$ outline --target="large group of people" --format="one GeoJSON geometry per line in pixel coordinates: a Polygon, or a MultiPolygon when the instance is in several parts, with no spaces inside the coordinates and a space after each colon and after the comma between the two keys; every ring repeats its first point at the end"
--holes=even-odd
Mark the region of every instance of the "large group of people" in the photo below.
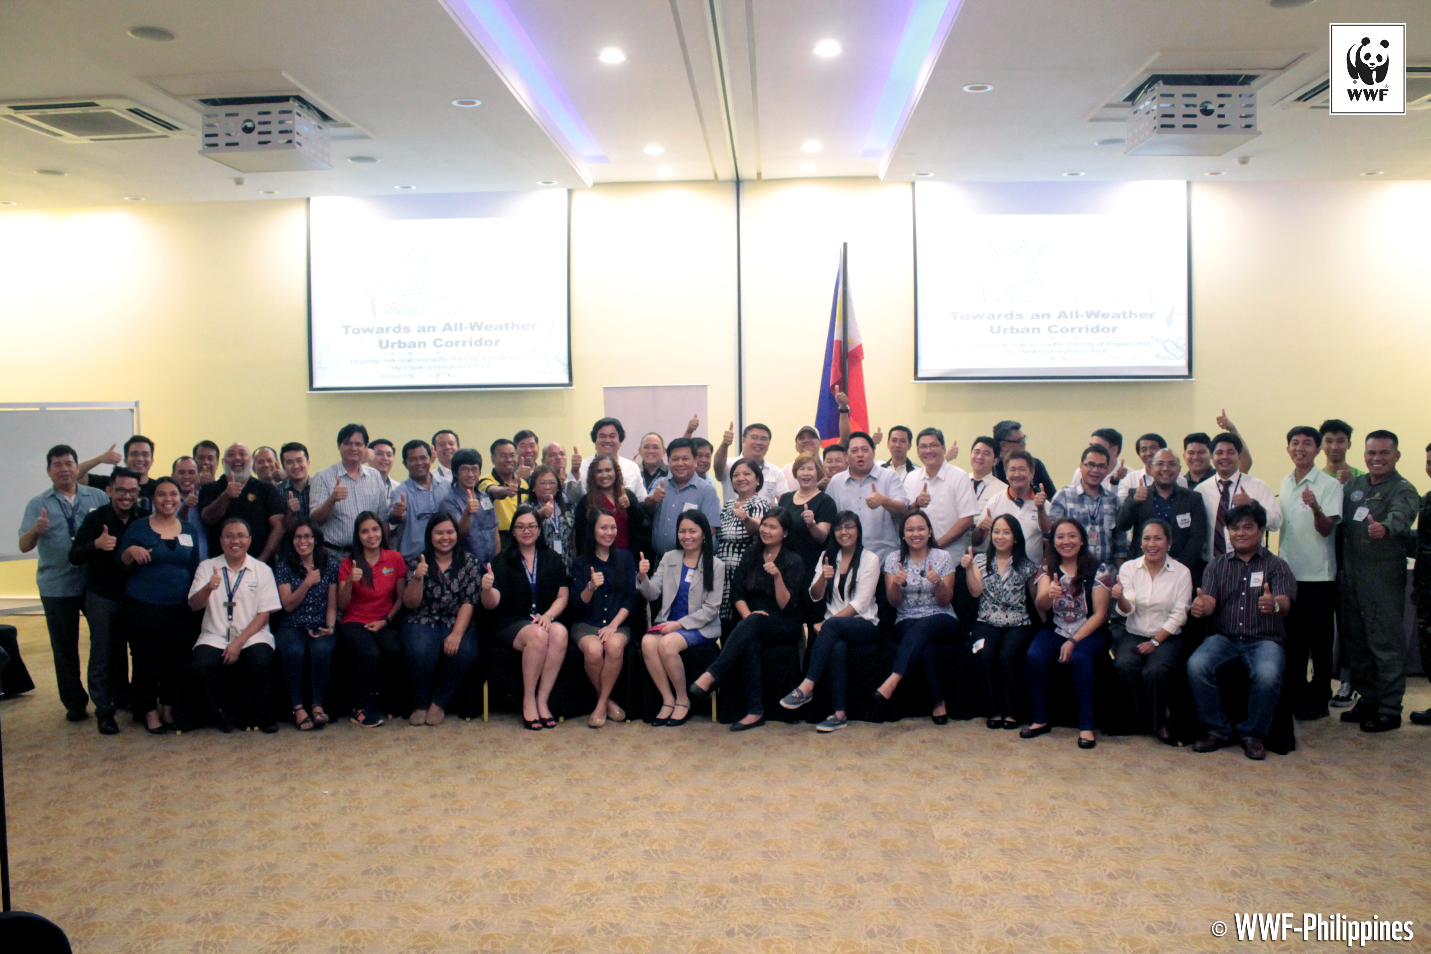
{"type": "MultiPolygon", "coordinates": [[[[1145,730],[1170,743],[1173,688],[1183,678],[1202,729],[1195,752],[1236,745],[1258,760],[1279,703],[1310,720],[1354,702],[1341,718],[1370,733],[1399,728],[1408,661],[1402,629],[1406,558],[1418,555],[1416,582],[1431,574],[1431,539],[1417,539],[1431,506],[1398,471],[1398,436],[1376,429],[1362,441],[1363,472],[1350,463],[1352,427],[1337,419],[1287,432],[1291,469],[1276,488],[1251,474],[1252,457],[1235,425],[1221,414],[1218,434],[1186,434],[1180,455],[1160,434],[1141,434],[1132,449],[1143,466],[1129,469],[1117,429],[1095,429],[1068,484],[1056,485],[1017,421],[1001,421],[968,448],[968,472],[955,464],[961,450],[936,427],[851,433],[846,412],[838,439],[802,426],[788,467],[770,461],[771,430],[758,422],[727,430],[718,446],[697,436],[642,435],[635,457],[622,456],[627,433],[613,417],[594,422],[590,458],[526,431],[491,442],[485,458],[450,429],[397,445],[353,423],[337,432],[337,462],[314,473],[303,443],[256,448],[202,441],[154,477],[155,444],[140,434],[90,460],[63,443],[47,452],[49,488],[28,503],[20,530],[20,551],[39,551],[37,576],[63,706],[78,723],[92,700],[100,733],[116,734],[119,707],[156,735],[174,727],[181,697],[206,710],[205,720],[231,731],[234,673],[259,729],[277,732],[273,688],[282,686],[297,730],[323,729],[335,651],[349,657],[352,724],[375,728],[399,710],[415,725],[439,725],[455,693],[486,647],[504,647],[520,658],[521,724],[532,732],[556,728],[550,697],[568,652],[578,653],[596,698],[589,726],[628,719],[615,694],[631,646],[662,700],[653,724],[675,728],[734,671],[744,688],[734,732],[763,726],[768,688],[787,710],[828,704],[821,733],[848,727],[853,660],[884,659],[865,706],[884,713],[907,676],[921,681],[936,725],[950,718],[938,649],[954,645],[979,686],[987,726],[1033,739],[1053,730],[1053,679],[1070,674],[1081,749],[1096,747],[1097,668],[1111,658],[1145,730]],[[797,684],[769,687],[761,665],[766,647],[794,647],[803,664],[797,684]],[[1218,675],[1238,666],[1250,687],[1244,705],[1228,706],[1218,675]],[[79,660],[79,616],[91,634],[86,679],[79,660]],[[402,698],[384,697],[393,672],[407,675],[402,698]],[[697,671],[686,671],[687,650],[709,646],[697,671]]],[[[1423,658],[1431,658],[1431,611],[1419,614],[1423,658]]]]}

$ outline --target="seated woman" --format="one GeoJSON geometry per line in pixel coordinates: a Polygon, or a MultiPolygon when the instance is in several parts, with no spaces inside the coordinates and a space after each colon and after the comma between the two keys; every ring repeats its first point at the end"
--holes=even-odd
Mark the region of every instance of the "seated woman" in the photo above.
{"type": "Polygon", "coordinates": [[[1026,675],[1031,698],[1033,722],[1019,733],[1022,738],[1032,738],[1050,732],[1048,706],[1049,667],[1055,662],[1072,665],[1075,695],[1079,711],[1079,749],[1095,748],[1094,722],[1095,658],[1108,649],[1110,639],[1106,623],[1113,576],[1110,566],[1098,564],[1088,549],[1086,530],[1075,518],[1062,518],[1054,522],[1048,535],[1053,545],[1045,559],[1044,576],[1039,580],[1036,608],[1049,620],[1034,637],[1026,654],[1026,675]]]}
{"type": "Polygon", "coordinates": [[[518,508],[512,520],[512,544],[488,565],[481,582],[481,602],[492,618],[491,642],[520,652],[523,685],[522,722],[528,730],[555,729],[557,722],[547,703],[566,653],[568,634],[565,626],[555,621],[568,606],[568,577],[561,559],[549,549],[542,535],[536,508],[529,503],[518,508]]]}
{"type": "Polygon", "coordinates": [[[1015,516],[1005,513],[993,518],[988,535],[990,545],[986,553],[965,553],[962,559],[970,594],[979,600],[977,619],[971,633],[976,661],[983,681],[987,706],[986,725],[989,729],[1015,729],[1019,727],[1018,715],[1024,708],[1023,694],[1025,661],[1028,643],[1033,630],[1027,607],[1028,599],[1036,598],[1040,567],[1028,557],[1021,522],[1015,516]]]}
{"type": "Polygon", "coordinates": [[[731,725],[731,731],[743,731],[764,725],[762,667],[761,652],[764,644],[797,644],[801,635],[802,604],[797,595],[804,571],[802,560],[784,544],[790,530],[790,517],[784,510],[776,509],[766,513],[760,521],[758,531],[760,546],[750,546],[738,566],[731,586],[735,610],[740,620],[725,640],[721,653],[710,667],[688,686],[688,696],[697,700],[705,698],[734,665],[740,664],[747,698],[747,715],[731,725]]]}
{"type": "Polygon", "coordinates": [[[630,554],[616,547],[617,526],[614,515],[602,512],[592,520],[582,553],[572,564],[570,590],[576,593],[574,622],[570,630],[570,640],[583,654],[586,672],[597,692],[597,701],[588,722],[591,728],[602,728],[608,718],[617,722],[625,721],[627,713],[609,697],[621,672],[626,647],[631,637],[629,620],[637,602],[636,565],[630,554]]]}
{"type": "Polygon", "coordinates": [[[680,549],[664,553],[653,577],[648,577],[649,563],[643,558],[638,565],[638,584],[641,595],[648,600],[660,599],[662,607],[656,617],[654,626],[643,636],[641,649],[644,661],[663,702],[653,726],[683,726],[691,714],[685,670],[680,654],[687,647],[713,643],[720,637],[720,606],[725,588],[726,565],[714,554],[712,530],[706,517],[698,508],[683,512],[678,519],[676,536],[680,549]]]}
{"type": "Polygon", "coordinates": [[[351,555],[343,559],[339,567],[337,597],[340,620],[337,630],[338,638],[354,660],[354,708],[349,721],[364,728],[383,725],[385,717],[377,680],[380,671],[389,671],[401,665],[402,645],[400,633],[394,622],[401,611],[406,565],[400,553],[389,548],[386,525],[371,511],[364,511],[355,518],[351,555]]]}
{"type": "Polygon", "coordinates": [[[322,531],[303,517],[287,530],[276,561],[274,573],[285,615],[272,628],[296,725],[301,732],[320,729],[328,724],[329,718],[323,705],[337,639],[335,634],[339,561],[331,557],[323,542],[322,531]],[[305,657],[310,661],[312,715],[304,708],[303,675],[305,657]]]}
{"type": "MultiPolygon", "coordinates": [[[[788,544],[801,558],[806,568],[806,586],[812,580],[817,565],[826,549],[833,520],[838,509],[833,499],[818,486],[823,476],[823,469],[815,453],[800,454],[790,468],[797,483],[795,489],[781,496],[778,505],[790,514],[792,529],[788,544]]],[[[812,619],[824,619],[822,612],[815,615],[812,619]]]]}
{"type": "Polygon", "coordinates": [[[877,554],[862,547],[862,526],[857,515],[850,511],[839,511],[833,519],[834,529],[830,544],[818,559],[809,591],[810,598],[818,606],[823,606],[823,621],[815,624],[816,638],[810,653],[806,678],[780,702],[784,708],[797,709],[811,701],[815,685],[828,667],[833,713],[815,727],[817,732],[831,732],[847,727],[847,648],[852,645],[867,645],[879,642],[878,612],[875,600],[880,578],[880,562],[877,554]]]}
{"type": "Polygon", "coordinates": [[[436,726],[442,723],[448,703],[479,655],[473,617],[482,575],[477,563],[461,548],[456,520],[448,513],[437,513],[428,521],[423,553],[408,564],[408,576],[402,597],[407,612],[403,629],[403,649],[413,696],[410,725],[436,726]]]}
{"type": "Polygon", "coordinates": [[[155,479],[151,515],[131,520],[119,544],[120,562],[129,569],[121,618],[125,621],[133,659],[132,715],[143,719],[150,734],[161,734],[174,725],[173,704],[178,694],[179,674],[194,644],[193,616],[185,602],[199,564],[198,535],[206,531],[176,517],[183,495],[174,479],[166,476],[155,479]]]}
{"type": "Polygon", "coordinates": [[[1161,741],[1173,743],[1165,719],[1171,714],[1168,707],[1169,683],[1182,651],[1181,633],[1194,594],[1190,569],[1167,555],[1174,535],[1170,524],[1160,518],[1150,518],[1142,527],[1142,556],[1123,563],[1110,595],[1118,612],[1109,625],[1114,638],[1114,665],[1129,687],[1141,722],[1149,726],[1161,741]]]}
{"type": "Polygon", "coordinates": [[[543,464],[535,467],[528,478],[531,488],[531,494],[542,523],[542,531],[551,550],[562,558],[568,569],[576,555],[573,549],[573,532],[575,512],[561,481],[562,475],[543,464]]]}
{"type": "Polygon", "coordinates": [[[283,606],[271,569],[249,553],[251,534],[246,520],[231,516],[221,523],[219,538],[222,554],[199,563],[191,585],[188,602],[190,609],[204,612],[199,637],[192,651],[192,665],[207,702],[222,732],[230,732],[235,725],[232,717],[219,702],[218,675],[220,667],[242,662],[254,695],[254,710],[260,730],[272,734],[279,730],[272,716],[274,638],[268,626],[269,615],[283,606]]]}
{"type": "Polygon", "coordinates": [[[932,702],[931,717],[935,724],[944,725],[948,722],[947,709],[940,686],[933,646],[935,641],[951,642],[957,634],[957,619],[952,606],[956,566],[946,550],[932,546],[934,535],[932,525],[924,512],[916,509],[908,512],[899,522],[900,550],[887,555],[883,568],[887,598],[891,606],[896,608],[895,631],[900,644],[891,674],[874,692],[876,708],[883,710],[915,658],[920,658],[932,702]]]}
{"type": "MultiPolygon", "coordinates": [[[[720,524],[716,538],[716,556],[729,568],[737,568],[754,541],[763,517],[770,508],[768,501],[757,495],[763,486],[764,480],[762,469],[741,458],[730,466],[730,478],[736,494],[735,498],[724,502],[720,516],[720,524]]],[[[721,608],[722,630],[728,634],[740,620],[734,605],[733,587],[727,586],[721,608]]]]}
{"type": "Polygon", "coordinates": [[[438,506],[440,510],[451,515],[456,522],[462,546],[479,568],[493,560],[500,549],[497,512],[491,498],[477,487],[482,473],[482,457],[475,448],[463,448],[453,455],[451,465],[453,477],[451,490],[438,506]]]}

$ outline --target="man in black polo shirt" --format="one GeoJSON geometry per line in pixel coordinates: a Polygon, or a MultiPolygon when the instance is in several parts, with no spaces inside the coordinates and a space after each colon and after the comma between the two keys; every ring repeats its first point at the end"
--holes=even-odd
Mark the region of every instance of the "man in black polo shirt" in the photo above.
{"type": "Polygon", "coordinates": [[[225,451],[223,459],[225,472],[213,482],[202,487],[200,494],[200,511],[210,543],[209,553],[219,553],[221,549],[219,538],[223,522],[230,517],[241,517],[253,529],[249,544],[249,551],[260,545],[258,558],[265,563],[275,551],[283,536],[285,508],[277,488],[256,478],[251,472],[251,457],[246,445],[234,443],[225,451]]]}
{"type": "Polygon", "coordinates": [[[1151,487],[1143,480],[1124,498],[1120,508],[1116,530],[1121,533],[1133,530],[1130,558],[1141,556],[1141,536],[1144,523],[1156,517],[1167,521],[1173,527],[1173,538],[1170,542],[1168,556],[1187,567],[1192,575],[1195,587],[1201,580],[1203,569],[1203,552],[1207,537],[1206,514],[1202,496],[1177,484],[1181,465],[1172,449],[1163,448],[1154,455],[1147,467],[1151,487]]]}
{"type": "MultiPolygon", "coordinates": [[[[148,475],[154,461],[154,446],[152,441],[145,436],[136,434],[130,437],[123,445],[124,459],[123,466],[135,475],[138,481],[139,499],[135,506],[137,515],[146,515],[152,512],[152,497],[156,485],[148,475]]],[[[92,462],[86,462],[81,468],[81,479],[89,486],[106,492],[113,475],[91,475],[83,468],[92,462]]]]}
{"type": "MultiPolygon", "coordinates": [[[[1010,454],[1019,450],[1026,450],[1027,439],[1022,430],[1020,422],[1005,419],[995,425],[993,435],[999,450],[999,460],[995,463],[992,473],[998,480],[1008,483],[1004,468],[1005,462],[1010,454]]],[[[1042,491],[1051,500],[1060,488],[1052,479],[1043,462],[1035,457],[1032,487],[1035,493],[1042,491]]]]}
{"type": "Polygon", "coordinates": [[[114,714],[118,705],[125,702],[129,693],[126,642],[117,618],[124,595],[127,572],[120,562],[118,544],[133,518],[140,495],[137,475],[127,468],[117,467],[106,479],[110,503],[89,512],[75,533],[69,555],[70,564],[85,567],[85,599],[84,610],[90,633],[90,650],[87,671],[88,690],[94,703],[98,730],[101,735],[119,734],[114,714]]]}

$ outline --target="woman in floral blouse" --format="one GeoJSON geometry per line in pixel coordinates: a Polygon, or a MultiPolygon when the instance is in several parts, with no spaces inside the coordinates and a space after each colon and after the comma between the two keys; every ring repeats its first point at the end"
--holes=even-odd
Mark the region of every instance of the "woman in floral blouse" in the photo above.
{"type": "Polygon", "coordinates": [[[433,516],[427,527],[424,552],[408,564],[408,579],[403,591],[403,602],[408,612],[403,632],[404,653],[413,693],[413,708],[410,725],[440,725],[452,695],[478,657],[478,641],[472,621],[483,571],[459,544],[458,528],[453,517],[445,512],[433,516]]]}
{"type": "MultiPolygon", "coordinates": [[[[730,478],[737,495],[734,499],[726,501],[721,511],[716,555],[727,568],[738,567],[744,555],[754,540],[762,518],[772,505],[758,495],[764,484],[762,470],[742,458],[730,466],[730,478]]],[[[734,608],[733,587],[727,586],[722,600],[721,617],[727,634],[740,619],[734,608]]]]}
{"type": "Polygon", "coordinates": [[[1041,569],[1028,557],[1021,521],[1013,515],[1001,514],[993,519],[988,535],[990,543],[988,553],[965,553],[962,560],[970,594],[979,600],[977,620],[972,631],[974,655],[984,684],[986,705],[986,726],[990,729],[1016,729],[1020,725],[1018,714],[1024,710],[1023,692],[1025,657],[1032,630],[1027,604],[1036,595],[1041,569]]]}

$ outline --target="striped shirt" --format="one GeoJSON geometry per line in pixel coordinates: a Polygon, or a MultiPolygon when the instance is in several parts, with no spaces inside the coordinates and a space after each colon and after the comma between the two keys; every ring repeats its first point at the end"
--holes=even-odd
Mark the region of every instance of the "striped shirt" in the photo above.
{"type": "Polygon", "coordinates": [[[1264,585],[1270,585],[1273,596],[1285,596],[1295,601],[1297,589],[1296,581],[1288,564],[1262,546],[1249,559],[1244,560],[1231,551],[1211,561],[1204,574],[1201,587],[1204,593],[1217,601],[1213,623],[1216,632],[1230,638],[1263,639],[1284,643],[1285,630],[1281,616],[1261,613],[1258,604],[1264,585]]]}
{"type": "Polygon", "coordinates": [[[391,497],[387,479],[371,466],[362,465],[359,478],[355,481],[346,471],[341,461],[324,469],[313,477],[310,501],[313,510],[319,509],[329,498],[341,479],[349,492],[347,499],[336,501],[327,521],[321,525],[327,545],[343,548],[351,547],[355,520],[359,513],[372,510],[383,521],[387,520],[391,507],[391,497]]]}

